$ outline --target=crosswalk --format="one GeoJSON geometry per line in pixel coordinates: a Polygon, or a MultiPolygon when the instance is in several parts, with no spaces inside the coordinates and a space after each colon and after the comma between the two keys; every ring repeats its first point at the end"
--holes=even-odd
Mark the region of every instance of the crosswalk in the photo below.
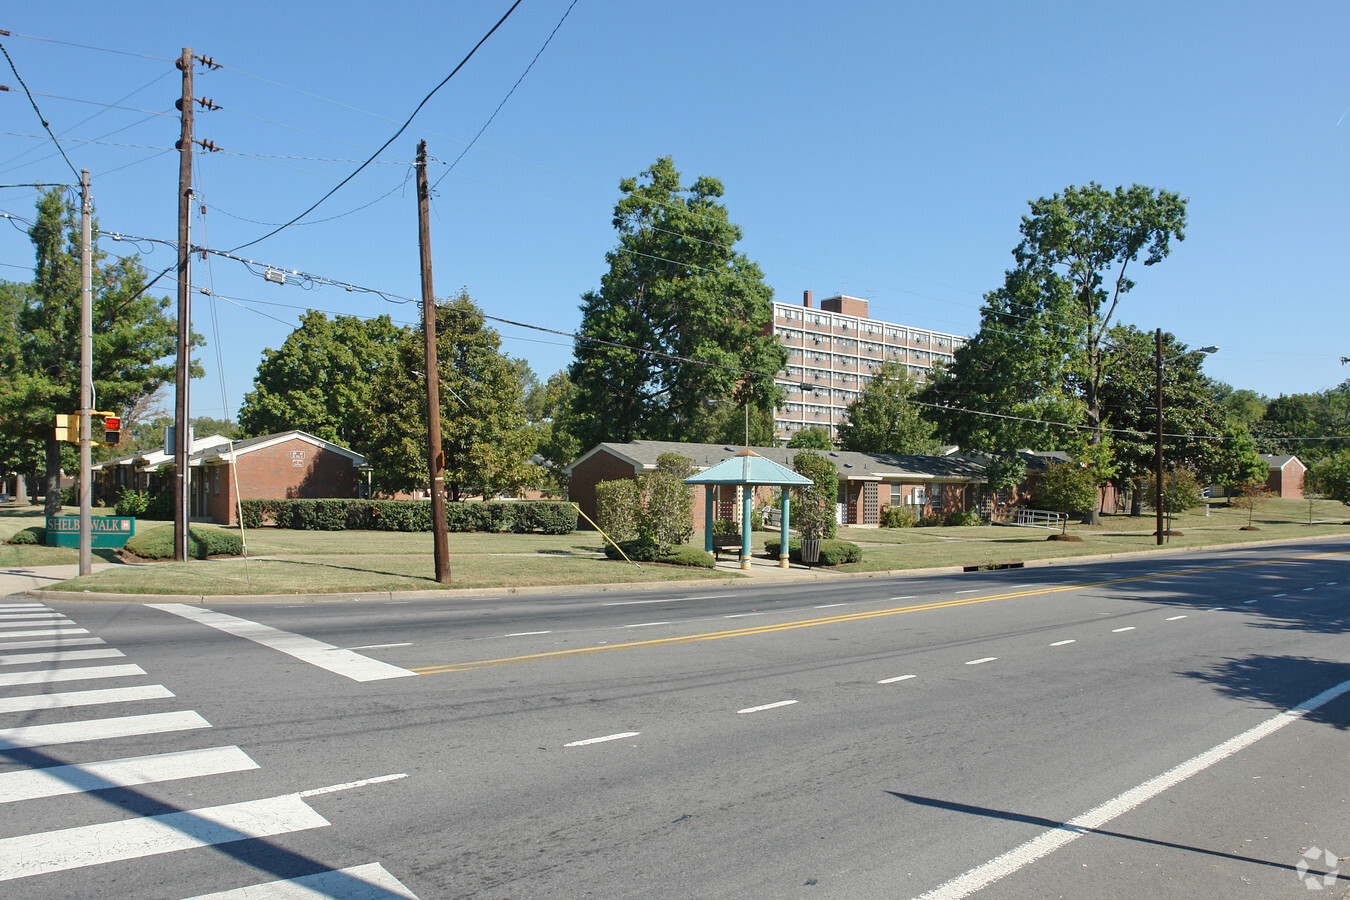
{"type": "MultiPolygon", "coordinates": [[[[41,818],[42,804],[73,795],[253,771],[261,768],[240,746],[172,747],[174,738],[211,728],[211,723],[193,709],[134,713],[137,703],[178,699],[165,685],[119,684],[122,679],[145,680],[146,671],[66,616],[39,602],[0,602],[0,818],[11,823],[41,818]],[[166,744],[159,753],[101,759],[99,742],[149,736],[166,744]],[[127,714],[70,719],[107,704],[116,704],[127,714]]],[[[330,822],[307,802],[307,797],[403,777],[389,775],[357,782],[190,809],[179,809],[129,817],[112,809],[104,819],[0,838],[0,896],[16,896],[17,883],[37,889],[45,876],[113,863],[152,859],[168,853],[211,852],[211,848],[240,841],[259,840],[330,826],[330,822]]],[[[213,886],[221,889],[184,900],[259,900],[263,898],[325,898],[341,900],[416,899],[415,895],[377,862],[272,881],[213,886]]]]}

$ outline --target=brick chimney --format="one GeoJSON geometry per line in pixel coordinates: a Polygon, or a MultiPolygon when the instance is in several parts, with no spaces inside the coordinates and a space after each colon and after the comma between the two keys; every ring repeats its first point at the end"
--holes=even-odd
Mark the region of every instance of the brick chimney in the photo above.
{"type": "Polygon", "coordinates": [[[808,290],[803,291],[803,306],[807,308],[811,308],[813,304],[812,293],[809,289],[808,290]]]}

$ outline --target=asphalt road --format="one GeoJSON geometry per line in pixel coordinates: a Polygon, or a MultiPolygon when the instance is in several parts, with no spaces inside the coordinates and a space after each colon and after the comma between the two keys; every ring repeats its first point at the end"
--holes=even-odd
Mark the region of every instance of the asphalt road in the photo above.
{"type": "Polygon", "coordinates": [[[1342,897],[1350,880],[1350,817],[1345,780],[1350,767],[1350,541],[1323,542],[953,576],[410,602],[198,606],[0,602],[0,895],[30,898],[478,897],[901,898],[1342,897]]]}

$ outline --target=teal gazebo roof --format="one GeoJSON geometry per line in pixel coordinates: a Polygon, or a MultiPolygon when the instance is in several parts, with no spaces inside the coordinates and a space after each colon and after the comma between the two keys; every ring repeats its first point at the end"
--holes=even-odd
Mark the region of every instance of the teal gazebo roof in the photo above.
{"type": "Polygon", "coordinates": [[[811,480],[748,449],[684,480],[687,485],[742,485],[798,487],[812,485],[811,480]]]}

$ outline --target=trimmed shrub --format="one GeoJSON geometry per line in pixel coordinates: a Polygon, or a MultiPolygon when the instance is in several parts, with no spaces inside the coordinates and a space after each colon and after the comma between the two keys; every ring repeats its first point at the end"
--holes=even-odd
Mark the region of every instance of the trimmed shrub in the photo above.
{"type": "Polygon", "coordinates": [[[715,561],[712,555],[701,549],[687,545],[676,547],[663,555],[655,543],[638,538],[619,542],[623,555],[611,544],[606,542],[604,551],[607,558],[620,561],[626,556],[631,561],[639,563],[656,563],[707,568],[715,568],[715,561]]]}
{"type": "Polygon", "coordinates": [[[905,506],[891,506],[882,510],[879,525],[884,528],[904,528],[913,527],[917,521],[917,517],[912,508],[905,506]]]}
{"type": "Polygon", "coordinates": [[[973,526],[981,524],[978,514],[973,511],[954,510],[948,512],[944,515],[942,524],[945,526],[973,526]]]}
{"type": "MultiPolygon", "coordinates": [[[[340,499],[270,499],[242,501],[243,526],[250,529],[268,526],[298,530],[376,530],[409,532],[430,531],[432,527],[431,500],[408,501],[340,499]]],[[[547,534],[567,534],[576,530],[577,510],[572,504],[552,501],[500,501],[446,503],[446,525],[449,532],[505,532],[528,533],[537,530],[547,534]]]]}
{"type": "Polygon", "coordinates": [[[7,543],[13,545],[45,545],[45,527],[41,526],[30,526],[16,532],[12,537],[8,539],[7,543]]]}
{"type": "MultiPolygon", "coordinates": [[[[822,539],[821,543],[819,564],[825,566],[836,566],[861,561],[862,549],[852,542],[836,539],[822,539]]],[[[801,538],[795,536],[790,539],[789,546],[790,559],[801,563],[801,538]]],[[[782,540],[770,539],[766,541],[766,555],[772,559],[778,559],[782,540]]]]}
{"type": "MultiPolygon", "coordinates": [[[[214,528],[193,527],[189,528],[189,553],[194,558],[201,559],[210,556],[240,556],[243,551],[242,540],[237,533],[214,528]]],[[[144,559],[172,559],[174,555],[173,537],[174,533],[173,527],[168,525],[152,528],[129,539],[125,547],[127,552],[144,559]]]]}
{"type": "Polygon", "coordinates": [[[634,538],[638,532],[637,514],[640,504],[637,482],[632,478],[598,483],[595,488],[596,502],[596,525],[614,540],[620,542],[634,538]]]}
{"type": "Polygon", "coordinates": [[[530,504],[536,525],[542,533],[554,535],[570,534],[577,529],[578,513],[576,507],[569,503],[561,502],[538,501],[530,504]]]}
{"type": "Polygon", "coordinates": [[[715,561],[713,556],[702,549],[686,545],[677,548],[657,561],[666,564],[705,568],[710,569],[715,568],[715,561]]]}
{"type": "Polygon", "coordinates": [[[144,515],[151,501],[150,495],[146,492],[131,490],[123,490],[115,504],[114,510],[117,516],[134,517],[144,515]]]}

